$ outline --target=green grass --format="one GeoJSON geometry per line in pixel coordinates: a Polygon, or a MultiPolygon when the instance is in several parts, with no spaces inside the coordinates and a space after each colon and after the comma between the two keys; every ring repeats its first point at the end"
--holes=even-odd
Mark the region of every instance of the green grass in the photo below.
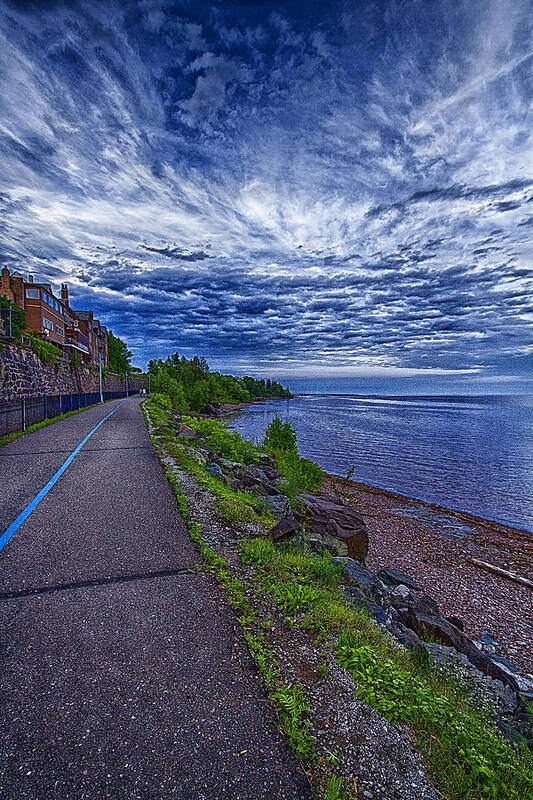
{"type": "MultiPolygon", "coordinates": [[[[278,714],[281,726],[289,740],[295,756],[304,763],[312,763],[316,757],[312,727],[309,721],[309,706],[302,689],[298,684],[288,684],[283,682],[279,665],[274,657],[265,637],[261,621],[247,598],[245,585],[239,579],[232,575],[230,565],[204,542],[200,525],[191,521],[186,497],[178,484],[176,477],[167,466],[163,465],[167,477],[174,491],[180,513],[187,526],[192,542],[197,545],[202,556],[204,570],[215,577],[219,586],[224,592],[230,606],[234,611],[241,626],[250,651],[257,664],[264,681],[268,696],[278,714]]],[[[151,437],[156,450],[161,450],[156,441],[151,437]]],[[[142,409],[146,420],[147,414],[145,402],[142,409]]]]}
{"type": "MultiPolygon", "coordinates": [[[[276,521],[270,511],[261,507],[257,497],[250,492],[242,491],[237,491],[219,479],[206,472],[205,467],[196,460],[193,454],[194,447],[190,448],[180,441],[171,433],[166,433],[162,436],[166,450],[172,457],[178,467],[194,477],[198,484],[209,491],[216,499],[217,508],[221,517],[229,524],[243,524],[253,522],[261,524],[265,529],[273,527],[276,521]],[[261,509],[259,514],[254,508],[261,509]]],[[[167,424],[170,419],[168,412],[150,398],[144,404],[155,427],[167,424]]],[[[212,420],[199,420],[203,422],[220,424],[212,420]]],[[[189,419],[184,420],[189,425],[189,419]]]]}
{"type": "Polygon", "coordinates": [[[403,723],[411,728],[432,780],[449,800],[522,800],[533,795],[533,755],[523,746],[515,747],[507,743],[496,730],[490,717],[470,699],[468,688],[451,672],[442,674],[436,670],[427,656],[415,651],[411,653],[394,645],[383,631],[369,619],[364,609],[355,608],[345,600],[340,590],[341,576],[328,555],[317,556],[297,548],[278,549],[270,542],[258,539],[240,543],[243,563],[256,565],[259,587],[274,600],[282,613],[292,622],[297,615],[298,624],[325,638],[340,637],[336,652],[337,661],[355,677],[359,699],[377,709],[393,723],[403,723]]]}
{"type": "MultiPolygon", "coordinates": [[[[336,642],[335,653],[338,662],[352,674],[360,700],[374,707],[393,723],[402,723],[410,728],[432,781],[448,800],[522,800],[533,795],[533,756],[525,747],[511,745],[501,737],[487,713],[473,702],[468,689],[453,673],[437,671],[425,652],[401,649],[369,617],[364,608],[353,607],[342,594],[343,574],[328,555],[316,555],[297,547],[277,547],[270,540],[256,538],[239,542],[242,562],[253,568],[251,587],[258,597],[268,596],[288,622],[309,630],[317,641],[336,642]]],[[[242,626],[251,652],[257,662],[272,702],[275,706],[294,751],[305,764],[314,762],[316,747],[308,721],[309,710],[301,688],[279,684],[280,670],[264,638],[264,631],[247,597],[245,584],[232,576],[229,567],[192,531],[202,551],[206,569],[215,574],[242,626]]],[[[217,499],[228,519],[239,513],[238,504],[245,502],[220,481],[208,475],[181,446],[174,451],[170,442],[170,449],[217,499]],[[237,508],[225,507],[225,501],[237,503],[237,508]]],[[[331,800],[348,800],[354,796],[346,782],[330,774],[322,795],[331,800]]],[[[325,677],[328,666],[319,664],[316,675],[325,677]]]]}
{"type": "MultiPolygon", "coordinates": [[[[47,418],[42,421],[29,426],[24,430],[12,432],[0,438],[0,447],[10,443],[23,436],[34,431],[80,413],[101,404],[97,403],[98,404],[92,404],[76,410],[70,411],[55,417],[47,418]]],[[[108,400],[107,402],[112,402],[112,400],[108,400]]]]}

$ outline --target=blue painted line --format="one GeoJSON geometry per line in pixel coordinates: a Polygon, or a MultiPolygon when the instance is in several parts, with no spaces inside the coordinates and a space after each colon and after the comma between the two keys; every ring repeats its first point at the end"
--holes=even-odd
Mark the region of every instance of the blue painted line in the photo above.
{"type": "Polygon", "coordinates": [[[0,537],[0,552],[20,527],[46,495],[65,471],[86,443],[92,436],[110,416],[115,413],[122,404],[121,402],[93,428],[69,456],[48,482],[0,537]]]}

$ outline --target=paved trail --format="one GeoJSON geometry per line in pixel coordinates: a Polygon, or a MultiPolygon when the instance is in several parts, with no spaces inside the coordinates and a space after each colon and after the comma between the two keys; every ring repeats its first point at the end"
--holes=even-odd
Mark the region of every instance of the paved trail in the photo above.
{"type": "Polygon", "coordinates": [[[217,588],[204,576],[193,572],[197,557],[177,512],[176,502],[148,438],[137,397],[95,408],[35,432],[0,449],[0,535],[11,525],[94,426],[118,405],[118,410],[97,430],[47,494],[0,552],[0,799],[67,800],[199,798],[231,798],[235,800],[275,800],[312,797],[309,788],[277,727],[240,633],[217,588]]]}

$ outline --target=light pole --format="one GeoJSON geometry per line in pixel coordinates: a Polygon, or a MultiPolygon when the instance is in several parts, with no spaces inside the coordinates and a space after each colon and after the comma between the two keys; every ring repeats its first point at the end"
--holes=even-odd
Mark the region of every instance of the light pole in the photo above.
{"type": "Polygon", "coordinates": [[[152,375],[148,374],[148,394],[150,394],[151,380],[151,376],[152,375]]]}
{"type": "Polygon", "coordinates": [[[125,374],[126,392],[126,397],[128,397],[128,374],[127,370],[125,374]]]}
{"type": "Polygon", "coordinates": [[[103,403],[102,381],[102,357],[100,352],[99,354],[99,382],[100,398],[100,402],[103,403]]]}

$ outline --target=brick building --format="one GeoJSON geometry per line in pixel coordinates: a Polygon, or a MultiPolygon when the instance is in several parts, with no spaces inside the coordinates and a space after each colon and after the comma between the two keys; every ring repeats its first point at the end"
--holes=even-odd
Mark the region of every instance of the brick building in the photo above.
{"type": "Polygon", "coordinates": [[[8,268],[4,267],[0,274],[0,294],[25,311],[27,328],[42,338],[62,348],[67,355],[77,355],[86,363],[98,364],[100,355],[103,367],[108,365],[107,329],[96,320],[92,312],[88,311],[77,312],[70,307],[67,283],[61,285],[61,297],[56,297],[50,284],[36,283],[31,274],[26,281],[19,272],[10,273],[8,268]]]}

